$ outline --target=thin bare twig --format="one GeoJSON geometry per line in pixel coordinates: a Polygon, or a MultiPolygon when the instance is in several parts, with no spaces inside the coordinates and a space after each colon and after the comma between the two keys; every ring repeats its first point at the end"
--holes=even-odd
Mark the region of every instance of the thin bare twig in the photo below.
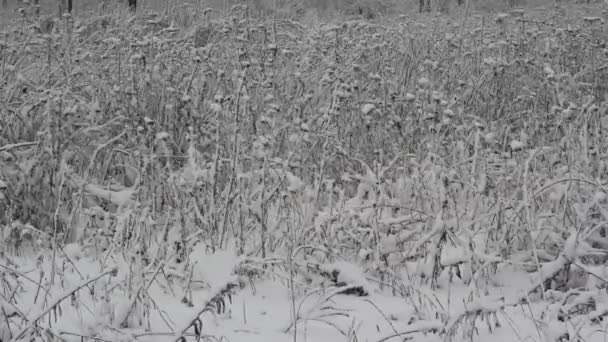
{"type": "Polygon", "coordinates": [[[68,298],[73,294],[102,278],[107,275],[116,275],[118,271],[118,268],[113,268],[109,270],[97,275],[91,279],[84,282],[78,285],[73,289],[69,290],[59,297],[41,313],[37,315],[34,319],[30,320],[30,323],[17,334],[11,341],[16,342],[26,334],[29,330],[34,328],[37,322],[42,318],[48,314],[53,310],[63,301],[68,298]]]}

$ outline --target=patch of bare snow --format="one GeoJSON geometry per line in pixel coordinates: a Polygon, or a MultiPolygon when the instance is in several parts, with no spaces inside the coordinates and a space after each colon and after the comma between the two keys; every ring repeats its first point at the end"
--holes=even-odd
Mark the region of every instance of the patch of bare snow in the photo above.
{"type": "Polygon", "coordinates": [[[209,253],[202,244],[197,244],[190,255],[190,260],[193,265],[193,281],[203,282],[204,283],[211,287],[223,286],[229,278],[238,264],[239,260],[234,249],[223,250],[213,253],[209,253]]]}

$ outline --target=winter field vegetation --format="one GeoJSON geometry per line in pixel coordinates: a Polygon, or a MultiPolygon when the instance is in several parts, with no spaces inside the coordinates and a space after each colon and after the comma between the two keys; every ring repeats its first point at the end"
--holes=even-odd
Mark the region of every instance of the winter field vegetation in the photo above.
{"type": "Polygon", "coordinates": [[[473,341],[596,342],[608,340],[608,133],[608,30],[608,5],[602,3],[494,2],[435,3],[432,12],[418,14],[418,1],[244,1],[140,1],[134,15],[123,1],[76,1],[73,13],[58,15],[55,2],[40,0],[40,5],[8,0],[0,20],[0,341],[219,341],[322,342],[473,341]]]}

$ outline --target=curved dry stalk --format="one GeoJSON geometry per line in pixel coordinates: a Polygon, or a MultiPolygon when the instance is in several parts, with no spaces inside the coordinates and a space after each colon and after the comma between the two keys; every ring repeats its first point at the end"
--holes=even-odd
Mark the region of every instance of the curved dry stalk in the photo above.
{"type": "Polygon", "coordinates": [[[238,285],[233,278],[229,278],[224,284],[212,292],[212,297],[206,301],[188,322],[187,324],[174,335],[174,342],[185,342],[185,336],[191,327],[195,327],[195,333],[199,335],[202,324],[199,317],[206,312],[211,311],[219,305],[224,305],[224,298],[231,296],[233,291],[238,285]]]}
{"type": "Polygon", "coordinates": [[[408,329],[395,334],[389,335],[377,341],[378,342],[384,342],[394,338],[415,333],[419,333],[434,332],[439,331],[443,328],[443,324],[439,321],[420,321],[410,325],[408,329]]]}
{"type": "Polygon", "coordinates": [[[34,328],[37,322],[42,318],[48,314],[53,310],[63,301],[68,298],[73,294],[102,278],[107,275],[111,275],[115,276],[119,270],[116,267],[97,275],[91,279],[81,283],[74,288],[66,292],[62,295],[57,298],[51,305],[41,313],[37,315],[34,319],[30,320],[30,323],[17,334],[11,341],[16,342],[26,334],[29,330],[34,328]]]}
{"type": "Polygon", "coordinates": [[[34,146],[39,144],[39,141],[35,141],[33,142],[26,142],[10,144],[4,145],[5,146],[0,146],[0,152],[5,151],[9,151],[13,149],[19,148],[26,147],[34,146]]]}
{"type": "Polygon", "coordinates": [[[42,289],[45,293],[49,293],[49,290],[42,286],[41,282],[37,281],[33,279],[21,272],[5,265],[1,264],[0,263],[0,268],[2,268],[6,270],[6,271],[22,278],[37,286],[38,289],[42,289]]]}
{"type": "Polygon", "coordinates": [[[128,309],[120,321],[120,327],[127,328],[127,322],[128,318],[136,304],[139,296],[141,292],[147,292],[158,274],[166,264],[167,260],[158,266],[146,285],[140,287],[133,297],[130,304],[128,309]]]}

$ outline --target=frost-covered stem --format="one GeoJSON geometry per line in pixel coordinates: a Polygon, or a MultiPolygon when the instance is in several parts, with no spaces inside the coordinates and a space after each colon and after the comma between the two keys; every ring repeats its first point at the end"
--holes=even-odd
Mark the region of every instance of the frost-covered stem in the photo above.
{"type": "Polygon", "coordinates": [[[39,292],[41,288],[45,293],[49,293],[49,289],[48,291],[42,284],[42,281],[44,273],[42,270],[40,273],[40,279],[41,280],[37,281],[18,271],[7,266],[0,264],[0,268],[4,269],[8,272],[14,275],[22,278],[37,286],[36,290],[36,294],[34,299],[34,303],[36,303],[39,292]]]}
{"type": "Polygon", "coordinates": [[[260,209],[261,215],[260,219],[261,229],[261,250],[262,258],[266,258],[266,238],[267,236],[266,231],[267,229],[265,219],[266,215],[265,204],[265,198],[264,194],[265,194],[266,183],[267,161],[267,157],[268,156],[264,155],[263,162],[262,178],[262,182],[260,198],[260,209]]]}
{"type": "Polygon", "coordinates": [[[0,146],[0,152],[6,151],[10,151],[14,149],[29,147],[38,145],[41,141],[34,141],[32,142],[26,142],[10,144],[7,144],[3,146],[0,146]]]}
{"type": "Polygon", "coordinates": [[[569,183],[567,187],[570,187],[572,182],[579,182],[587,184],[596,187],[600,187],[603,189],[602,190],[606,191],[606,187],[605,189],[602,184],[599,184],[583,178],[579,178],[567,177],[569,178],[564,178],[553,181],[545,185],[540,189],[535,192],[532,197],[535,198],[542,194],[543,192],[557,184],[562,183],[569,183]]]}
{"type": "Polygon", "coordinates": [[[314,321],[326,324],[335,328],[342,333],[340,329],[332,323],[324,319],[329,317],[338,316],[348,317],[348,314],[341,312],[331,304],[331,299],[335,296],[358,287],[357,285],[352,285],[350,286],[344,286],[336,288],[324,294],[322,289],[317,289],[310,292],[301,299],[296,311],[296,316],[283,331],[286,335],[291,329],[295,330],[297,322],[302,321],[314,321]],[[302,313],[303,308],[305,301],[318,293],[322,294],[316,301],[311,308],[308,309],[306,313],[302,313]]]}
{"type": "Polygon", "coordinates": [[[117,63],[117,77],[118,85],[121,86],[122,86],[122,79],[121,75],[122,71],[122,67],[120,51],[120,46],[117,44],[115,47],[116,52],[115,55],[117,63]]]}
{"type": "Polygon", "coordinates": [[[231,178],[229,184],[229,190],[225,199],[224,212],[223,225],[219,243],[220,249],[223,245],[224,239],[226,234],[229,211],[229,207],[231,203],[233,189],[236,183],[237,174],[237,168],[239,148],[239,135],[240,131],[239,127],[240,121],[240,104],[241,94],[243,90],[245,83],[245,78],[244,73],[241,80],[241,84],[237,93],[235,113],[235,127],[233,139],[234,149],[233,147],[232,170],[231,178]]]}
{"type": "MultiPolygon", "coordinates": [[[[589,158],[588,135],[589,119],[589,115],[584,115],[583,121],[583,127],[585,127],[586,128],[582,130],[581,135],[581,145],[583,153],[582,154],[581,162],[584,169],[589,169],[589,158]]],[[[591,73],[593,74],[595,79],[595,73],[591,73]]],[[[593,71],[593,66],[592,69],[593,71]]]]}
{"type": "Polygon", "coordinates": [[[481,298],[471,303],[460,312],[455,315],[455,318],[450,320],[445,327],[444,330],[447,335],[453,335],[459,324],[465,324],[464,321],[471,317],[475,318],[478,317],[495,315],[506,307],[520,304],[519,301],[507,303],[503,300],[495,300],[497,299],[488,300],[485,298],[481,298]]]}
{"type": "MultiPolygon", "coordinates": [[[[51,244],[52,244],[52,259],[51,264],[50,285],[53,286],[55,281],[56,269],[56,256],[58,237],[57,239],[58,231],[58,220],[59,208],[61,204],[61,193],[65,178],[61,173],[60,139],[61,119],[50,118],[49,122],[56,120],[54,129],[50,129],[51,134],[52,154],[54,166],[51,170],[50,181],[51,179],[50,186],[52,190],[55,185],[53,180],[57,175],[61,175],[60,185],[57,189],[57,193],[54,195],[57,200],[57,205],[52,219],[53,233],[51,244]]],[[[59,97],[59,105],[58,112],[63,113],[63,103],[61,97],[59,97]]],[[[53,108],[49,108],[48,114],[52,116],[53,108]]],[[[48,297],[45,294],[45,304],[48,297]]]]}
{"type": "Polygon", "coordinates": [[[222,110],[222,108],[216,112],[215,121],[215,149],[214,156],[212,197],[211,204],[211,208],[209,208],[212,218],[211,216],[212,223],[211,221],[212,247],[214,251],[217,245],[218,225],[217,219],[218,217],[217,209],[218,193],[218,177],[220,157],[220,128],[221,126],[220,117],[222,110]]]}
{"type": "Polygon", "coordinates": [[[395,334],[399,334],[399,333],[395,327],[391,320],[384,311],[379,308],[374,302],[369,299],[365,299],[365,303],[366,302],[376,309],[376,310],[383,318],[391,328],[395,334]]]}
{"type": "Polygon", "coordinates": [[[464,40],[465,25],[467,21],[469,12],[469,6],[470,0],[465,0],[465,7],[462,19],[459,36],[459,41],[458,56],[462,58],[462,48],[464,40]]]}
{"type": "Polygon", "coordinates": [[[538,284],[534,284],[530,286],[520,300],[523,301],[527,296],[535,291],[539,288],[541,288],[544,298],[544,283],[549,280],[555,277],[559,272],[567,267],[569,263],[568,259],[565,256],[560,254],[556,260],[547,263],[540,267],[538,271],[539,276],[538,279],[538,284]]]}
{"type": "Polygon", "coordinates": [[[41,313],[31,320],[29,324],[23,329],[18,333],[12,341],[16,341],[23,337],[29,330],[34,328],[39,320],[48,314],[53,310],[63,301],[68,298],[72,295],[77,292],[107,275],[117,275],[118,269],[117,268],[113,268],[96,276],[89,280],[85,281],[78,285],[72,290],[66,292],[58,298],[41,313]]]}
{"type": "Polygon", "coordinates": [[[439,321],[420,321],[409,325],[407,329],[398,333],[393,334],[377,340],[377,342],[383,342],[391,340],[398,337],[415,333],[421,333],[435,332],[440,330],[443,328],[443,324],[439,321]]]}
{"type": "MultiPolygon", "coordinates": [[[[530,187],[529,180],[529,169],[530,163],[537,153],[537,148],[529,152],[531,153],[524,163],[523,186],[523,197],[524,205],[526,213],[527,232],[530,236],[533,254],[537,268],[537,269],[541,270],[539,257],[533,233],[533,228],[532,224],[533,216],[531,206],[532,208],[532,203],[530,201],[529,191],[530,187]]],[[[545,297],[545,289],[542,280],[540,284],[541,290],[541,295],[544,300],[545,297]]]]}
{"type": "MultiPolygon", "coordinates": [[[[289,266],[289,279],[291,307],[290,306],[293,323],[294,328],[293,333],[293,342],[297,342],[297,317],[296,304],[295,283],[294,285],[295,279],[295,270],[293,262],[293,258],[294,256],[293,252],[294,248],[293,244],[295,243],[295,238],[292,237],[292,240],[289,245],[288,268],[289,266]]],[[[289,230],[293,231],[291,224],[289,230]]]]}
{"type": "MultiPolygon", "coordinates": [[[[59,220],[60,208],[62,204],[61,197],[61,193],[64,186],[66,177],[64,172],[62,172],[62,163],[63,162],[59,161],[59,172],[61,175],[61,180],[57,192],[56,197],[58,200],[53,217],[53,228],[52,253],[52,258],[51,281],[51,285],[55,284],[54,283],[55,273],[55,266],[57,253],[57,249],[61,247],[58,246],[58,224],[59,220]]],[[[69,232],[69,227],[67,227],[69,232]]]]}
{"type": "MultiPolygon", "coordinates": [[[[140,287],[136,293],[134,294],[130,304],[127,310],[121,320],[120,326],[125,328],[128,326],[127,321],[136,303],[140,293],[147,292],[149,288],[158,274],[168,261],[165,261],[158,266],[154,273],[145,286],[140,287]]],[[[172,255],[168,260],[172,259],[172,255]]]]}
{"type": "MultiPolygon", "coordinates": [[[[0,313],[2,314],[3,324],[6,327],[10,327],[9,317],[8,316],[3,306],[1,304],[0,306],[0,313]]],[[[8,338],[11,339],[12,339],[12,332],[10,328],[8,329],[6,329],[8,334],[8,338]]],[[[15,312],[21,313],[15,309],[17,309],[12,303],[8,302],[6,302],[14,307],[13,310],[15,310],[15,312]]],[[[22,316],[20,317],[24,318],[26,317],[22,316]]]]}
{"type": "Polygon", "coordinates": [[[479,129],[477,129],[476,132],[474,140],[474,150],[472,158],[472,161],[471,174],[474,178],[476,174],[478,160],[480,143],[480,137],[481,133],[479,129]]]}
{"type": "Polygon", "coordinates": [[[327,136],[322,147],[323,150],[321,158],[321,164],[319,168],[318,180],[316,185],[315,194],[315,210],[319,210],[320,209],[319,204],[319,199],[321,190],[321,186],[323,181],[324,169],[325,169],[326,157],[327,147],[329,139],[327,136]]]}
{"type": "Polygon", "coordinates": [[[245,216],[243,210],[243,198],[241,193],[238,194],[239,205],[237,206],[238,210],[239,220],[239,255],[241,255],[245,253],[245,216]]]}

